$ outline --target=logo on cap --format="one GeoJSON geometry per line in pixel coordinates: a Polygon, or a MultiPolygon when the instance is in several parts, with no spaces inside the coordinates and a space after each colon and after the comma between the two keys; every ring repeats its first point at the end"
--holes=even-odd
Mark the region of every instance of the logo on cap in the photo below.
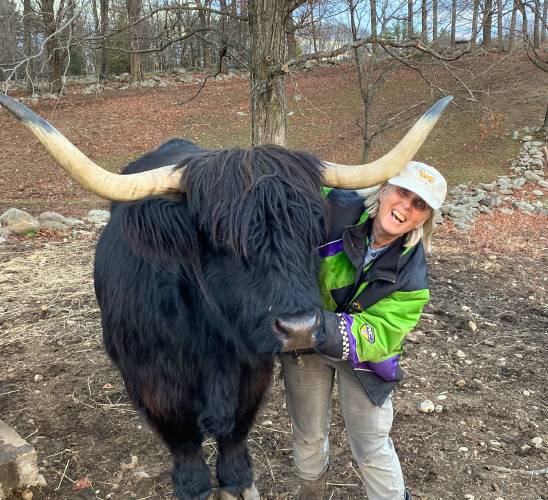
{"type": "Polygon", "coordinates": [[[423,181],[424,179],[424,181],[429,184],[433,184],[435,179],[433,175],[429,173],[425,170],[423,169],[419,169],[419,175],[423,181]]]}

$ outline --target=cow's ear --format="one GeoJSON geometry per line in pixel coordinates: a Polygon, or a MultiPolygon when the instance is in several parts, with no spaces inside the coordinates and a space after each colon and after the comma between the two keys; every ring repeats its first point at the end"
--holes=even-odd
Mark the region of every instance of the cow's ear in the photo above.
{"type": "Polygon", "coordinates": [[[125,239],[131,247],[133,251],[149,263],[161,266],[163,270],[180,272],[181,267],[192,269],[199,267],[200,257],[200,247],[195,226],[189,218],[184,200],[177,201],[161,198],[152,198],[132,203],[120,204],[115,211],[115,215],[119,217],[125,239]]]}

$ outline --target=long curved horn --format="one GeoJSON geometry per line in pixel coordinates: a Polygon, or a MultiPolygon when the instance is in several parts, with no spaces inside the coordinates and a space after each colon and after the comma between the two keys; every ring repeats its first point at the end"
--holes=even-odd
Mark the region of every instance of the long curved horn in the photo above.
{"type": "Polygon", "coordinates": [[[447,96],[436,103],[417,121],[396,147],[379,159],[370,163],[359,165],[345,165],[328,162],[324,162],[323,181],[326,186],[344,189],[362,189],[382,183],[398,173],[413,158],[424,142],[446,107],[452,100],[453,96],[447,96]]]}
{"type": "Polygon", "coordinates": [[[103,198],[114,201],[131,201],[141,199],[149,196],[176,192],[180,192],[180,181],[183,168],[175,169],[176,165],[172,165],[141,173],[126,175],[114,174],[103,169],[92,161],[50,124],[21,103],[5,95],[0,94],[0,103],[37,137],[51,156],[68,172],[70,176],[87,190],[103,198]]]}

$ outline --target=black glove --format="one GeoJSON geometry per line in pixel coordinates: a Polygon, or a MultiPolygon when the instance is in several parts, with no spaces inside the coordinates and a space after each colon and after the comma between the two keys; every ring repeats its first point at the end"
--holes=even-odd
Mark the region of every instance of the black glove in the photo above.
{"type": "Polygon", "coordinates": [[[343,359],[344,343],[346,339],[346,321],[342,315],[328,311],[322,311],[323,320],[317,337],[318,341],[315,348],[316,352],[335,358],[343,359]]]}

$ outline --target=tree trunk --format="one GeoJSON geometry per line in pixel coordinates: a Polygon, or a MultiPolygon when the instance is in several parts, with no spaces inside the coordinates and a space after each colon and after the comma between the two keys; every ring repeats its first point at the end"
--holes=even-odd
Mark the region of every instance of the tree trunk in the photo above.
{"type": "Polygon", "coordinates": [[[428,38],[427,15],[427,0],[422,0],[421,5],[421,41],[424,43],[428,43],[428,38]]]}
{"type": "Polygon", "coordinates": [[[55,34],[57,30],[57,26],[54,11],[54,0],[42,0],[42,14],[44,25],[44,33],[47,39],[46,44],[46,49],[48,56],[49,84],[51,93],[60,93],[62,90],[63,63],[66,56],[63,49],[59,45],[58,37],[55,34]]]}
{"type": "Polygon", "coordinates": [[[528,26],[527,13],[527,9],[523,2],[521,0],[517,0],[518,2],[518,8],[520,9],[522,16],[522,36],[524,40],[527,40],[528,36],[528,26]]]}
{"type": "Polygon", "coordinates": [[[408,11],[407,22],[407,31],[408,39],[412,39],[414,35],[413,22],[413,0],[407,0],[408,11]]]}
{"type": "Polygon", "coordinates": [[[252,118],[252,145],[257,145],[270,143],[286,146],[286,109],[285,76],[281,68],[285,61],[285,54],[286,40],[284,27],[287,13],[287,0],[249,0],[248,5],[248,14],[250,26],[251,42],[251,96],[252,118]]]}
{"type": "Polygon", "coordinates": [[[102,40],[101,44],[100,63],[100,75],[103,80],[106,76],[108,71],[108,52],[106,46],[106,37],[108,28],[109,6],[109,0],[100,0],[100,32],[102,40]]]}
{"type": "Polygon", "coordinates": [[[514,0],[512,9],[510,25],[509,33],[508,46],[508,51],[512,50],[514,46],[515,34],[516,19],[517,9],[517,4],[515,0],[514,0]]]}
{"type": "Polygon", "coordinates": [[[477,34],[478,30],[477,28],[479,9],[479,0],[474,0],[473,5],[472,23],[471,44],[471,48],[475,48],[477,44],[477,34]]]}
{"type": "Polygon", "coordinates": [[[483,15],[483,23],[482,46],[485,48],[489,48],[491,45],[491,40],[492,18],[492,0],[485,0],[484,4],[483,15]]]}
{"type": "Polygon", "coordinates": [[[24,44],[24,54],[27,59],[25,70],[25,74],[26,90],[29,95],[33,93],[34,89],[33,81],[34,77],[34,73],[33,60],[31,59],[32,53],[32,17],[31,4],[30,0],[24,0],[23,5],[23,10],[24,44]]]}
{"type": "Polygon", "coordinates": [[[456,47],[456,34],[457,12],[457,0],[452,0],[451,9],[451,47],[456,47]]]}
{"type": "Polygon", "coordinates": [[[503,24],[503,0],[497,0],[497,44],[500,50],[504,50],[504,45],[503,24]]]}
{"type": "Polygon", "coordinates": [[[540,0],[535,0],[534,7],[535,7],[534,20],[533,46],[537,49],[540,47],[540,31],[541,15],[540,0]]]}
{"type": "Polygon", "coordinates": [[[141,48],[140,43],[141,23],[139,23],[142,5],[142,0],[127,0],[128,22],[129,23],[130,45],[130,69],[131,81],[132,83],[142,81],[143,77],[141,62],[141,53],[132,51],[137,51],[141,48]]]}
{"type": "Polygon", "coordinates": [[[545,133],[548,134],[548,105],[547,107],[545,117],[543,125],[543,128],[545,133]]]}
{"type": "MultiPolygon", "coordinates": [[[[371,27],[371,35],[375,37],[378,35],[377,30],[377,7],[376,0],[370,0],[370,5],[371,27]]],[[[377,42],[373,42],[372,47],[374,55],[378,55],[379,51],[379,46],[377,42]]]]}
{"type": "Polygon", "coordinates": [[[286,23],[285,27],[287,44],[287,56],[288,60],[296,59],[297,55],[297,44],[296,40],[295,35],[296,28],[292,16],[288,15],[286,19],[286,23]]]}
{"type": "MultiPolygon", "coordinates": [[[[210,48],[208,44],[205,39],[205,32],[203,32],[201,40],[201,45],[202,67],[205,68],[209,68],[211,65],[211,59],[210,48]]],[[[207,25],[206,18],[206,14],[204,10],[198,10],[198,16],[199,24],[200,28],[205,29],[207,25]]],[[[196,6],[201,7],[206,7],[206,0],[204,0],[204,6],[199,0],[195,0],[196,6]]]]}
{"type": "Polygon", "coordinates": [[[548,41],[548,29],[547,25],[548,17],[548,0],[544,0],[543,5],[542,25],[541,26],[541,42],[543,43],[547,41],[548,41]]]}
{"type": "Polygon", "coordinates": [[[433,0],[432,3],[432,42],[436,42],[438,35],[438,2],[437,0],[433,0]]]}
{"type": "MultiPolygon", "coordinates": [[[[223,52],[225,48],[228,49],[228,31],[229,27],[228,22],[228,8],[225,0],[220,0],[220,9],[222,13],[221,18],[221,45],[223,52]]],[[[228,62],[226,54],[224,56],[220,55],[221,58],[220,63],[220,71],[223,75],[228,73],[228,62]]]]}

